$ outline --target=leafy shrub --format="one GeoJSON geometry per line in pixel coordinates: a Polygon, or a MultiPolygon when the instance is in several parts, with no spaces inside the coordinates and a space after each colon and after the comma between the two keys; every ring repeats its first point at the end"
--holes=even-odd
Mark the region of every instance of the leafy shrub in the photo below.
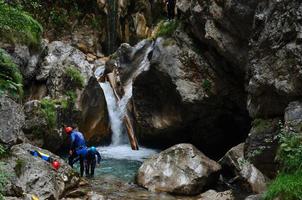
{"type": "Polygon", "coordinates": [[[0,144],[0,158],[2,158],[6,153],[6,151],[4,147],[0,144]]]}
{"type": "Polygon", "coordinates": [[[10,56],[2,49],[0,49],[0,92],[3,93],[7,93],[13,97],[22,97],[23,93],[22,76],[19,69],[18,68],[13,62],[10,56]]]}
{"type": "Polygon", "coordinates": [[[73,89],[75,88],[71,88],[72,86],[74,86],[76,88],[83,88],[84,86],[84,78],[81,74],[81,73],[78,69],[73,66],[71,66],[67,68],[66,67],[65,74],[67,78],[70,82],[68,84],[70,87],[66,89],[73,89]]]}
{"type": "Polygon", "coordinates": [[[166,22],[168,21],[164,22],[166,21],[160,21],[158,25],[157,26],[155,34],[154,33],[155,38],[160,37],[171,37],[179,25],[179,22],[177,21],[172,21],[166,22]]]}
{"type": "Polygon", "coordinates": [[[41,107],[42,113],[45,118],[47,121],[48,127],[51,129],[56,127],[57,123],[57,115],[56,106],[54,101],[50,99],[43,99],[41,102],[41,107]]]}
{"type": "Polygon", "coordinates": [[[15,43],[21,43],[36,45],[40,43],[43,30],[42,26],[35,20],[26,13],[20,10],[14,8],[7,4],[2,0],[0,0],[0,39],[1,39],[15,43]]]}
{"type": "Polygon", "coordinates": [[[274,181],[270,185],[268,190],[265,195],[264,200],[273,200],[278,197],[283,200],[302,200],[302,171],[298,171],[298,172],[292,174],[282,173],[278,174],[278,175],[274,181]]]}
{"type": "Polygon", "coordinates": [[[279,147],[276,158],[280,165],[280,171],[276,178],[270,185],[265,195],[264,200],[272,200],[278,197],[283,200],[302,200],[302,142],[302,138],[299,134],[292,131],[290,127],[284,127],[280,122],[280,133],[278,134],[279,142],[279,147]]]}
{"type": "Polygon", "coordinates": [[[302,170],[302,139],[301,135],[292,131],[289,127],[285,127],[284,128],[282,124],[280,124],[281,128],[280,130],[280,134],[278,135],[279,139],[279,144],[280,146],[277,153],[276,159],[279,161],[282,172],[293,173],[299,170],[302,170]]]}

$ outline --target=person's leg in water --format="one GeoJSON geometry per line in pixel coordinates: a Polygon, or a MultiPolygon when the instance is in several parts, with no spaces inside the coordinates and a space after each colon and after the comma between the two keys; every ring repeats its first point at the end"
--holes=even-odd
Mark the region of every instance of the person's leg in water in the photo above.
{"type": "Polygon", "coordinates": [[[91,162],[91,177],[94,177],[94,172],[96,165],[96,159],[93,159],[91,162]]]}
{"type": "Polygon", "coordinates": [[[85,173],[86,177],[90,177],[89,171],[90,167],[90,159],[87,159],[85,165],[85,173]]]}
{"type": "Polygon", "coordinates": [[[84,160],[82,156],[80,156],[80,173],[81,177],[83,177],[84,171],[84,160]]]}

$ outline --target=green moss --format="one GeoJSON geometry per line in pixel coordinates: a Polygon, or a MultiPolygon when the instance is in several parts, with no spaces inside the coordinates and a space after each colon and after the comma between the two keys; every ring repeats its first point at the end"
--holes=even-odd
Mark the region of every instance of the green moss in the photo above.
{"type": "Polygon", "coordinates": [[[157,26],[157,30],[155,34],[154,33],[155,38],[160,37],[171,37],[176,30],[179,25],[179,22],[177,21],[168,21],[170,22],[164,21],[160,21],[158,25],[157,26]]]}
{"type": "Polygon", "coordinates": [[[0,92],[2,93],[6,93],[11,96],[14,97],[19,98],[17,97],[22,97],[23,93],[22,76],[19,69],[13,62],[11,58],[4,50],[0,48],[0,92]]]}
{"type": "Polygon", "coordinates": [[[259,119],[255,119],[252,123],[253,129],[258,133],[260,133],[268,129],[272,126],[272,122],[270,120],[266,120],[258,118],[259,119]]]}
{"type": "Polygon", "coordinates": [[[41,108],[42,114],[45,118],[47,121],[48,127],[51,129],[55,128],[57,124],[57,113],[56,108],[55,101],[50,99],[43,99],[41,102],[41,108]]]}
{"type": "Polygon", "coordinates": [[[16,166],[15,164],[14,170],[17,176],[18,176],[19,178],[22,173],[22,171],[25,166],[25,161],[21,159],[17,159],[16,162],[16,166]]]}
{"type": "Polygon", "coordinates": [[[288,174],[282,173],[278,175],[274,181],[270,184],[267,192],[265,193],[264,200],[273,200],[278,197],[283,200],[302,200],[302,171],[299,171],[293,174],[288,174]]]}
{"type": "Polygon", "coordinates": [[[1,39],[5,41],[16,43],[24,43],[30,45],[36,45],[40,43],[43,30],[42,26],[35,20],[27,14],[24,12],[14,8],[8,5],[2,0],[0,0],[0,39],[1,39]]]}
{"type": "Polygon", "coordinates": [[[67,68],[66,67],[65,74],[67,78],[69,82],[70,81],[68,84],[71,88],[67,88],[67,89],[82,88],[84,87],[84,78],[81,74],[81,73],[78,69],[73,66],[71,66],[67,68]]]}

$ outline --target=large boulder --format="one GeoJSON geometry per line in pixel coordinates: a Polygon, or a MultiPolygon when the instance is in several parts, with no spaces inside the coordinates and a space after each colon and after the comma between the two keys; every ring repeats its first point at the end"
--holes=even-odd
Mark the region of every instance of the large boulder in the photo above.
{"type": "Polygon", "coordinates": [[[260,6],[255,15],[255,24],[254,35],[250,41],[251,47],[249,54],[249,60],[248,64],[249,74],[248,87],[247,85],[248,95],[248,109],[251,116],[255,118],[272,118],[278,116],[283,116],[284,110],[290,102],[299,99],[302,95],[301,57],[302,48],[300,43],[302,34],[301,35],[302,25],[300,19],[302,15],[301,2],[298,0],[286,0],[284,1],[276,1],[270,2],[266,1],[260,6]]]}
{"type": "Polygon", "coordinates": [[[244,143],[242,143],[229,150],[223,158],[218,161],[222,167],[222,175],[232,184],[240,185],[242,189],[244,189],[249,192],[257,193],[261,193],[266,191],[266,177],[252,164],[244,158],[244,143]]]}
{"type": "Polygon", "coordinates": [[[89,81],[82,95],[81,100],[81,108],[82,112],[81,121],[79,127],[81,132],[85,133],[85,137],[87,141],[94,144],[98,144],[108,138],[109,134],[109,119],[107,110],[107,106],[103,91],[96,79],[92,77],[89,81]]]}
{"type": "Polygon", "coordinates": [[[13,145],[17,143],[19,143],[25,140],[24,134],[23,133],[21,129],[25,122],[25,116],[23,111],[21,105],[20,105],[10,98],[4,95],[3,94],[0,98],[0,143],[7,145],[13,145]]]}
{"type": "Polygon", "coordinates": [[[191,144],[178,144],[145,161],[138,171],[137,180],[138,184],[152,191],[158,191],[184,195],[194,195],[202,192],[205,186],[215,183],[218,177],[218,173],[221,168],[219,164],[208,158],[191,144]]]}
{"type": "Polygon", "coordinates": [[[36,81],[46,81],[46,85],[50,96],[53,98],[57,98],[64,95],[69,88],[68,82],[71,82],[66,77],[66,68],[72,67],[79,71],[83,79],[85,86],[92,75],[93,65],[86,61],[86,55],[79,50],[71,46],[60,41],[55,41],[47,45],[46,51],[46,55],[41,61],[39,70],[36,77],[36,81]]]}
{"type": "Polygon", "coordinates": [[[274,119],[255,119],[252,124],[252,128],[245,142],[244,148],[244,152],[245,158],[249,160],[252,164],[264,174],[268,177],[271,178],[275,177],[277,170],[277,163],[275,159],[278,147],[278,143],[277,136],[279,132],[279,125],[280,119],[276,118],[274,119]]]}
{"type": "Polygon", "coordinates": [[[45,150],[38,148],[26,143],[16,145],[11,148],[9,156],[1,159],[2,165],[2,170],[4,174],[9,174],[8,179],[8,184],[6,184],[3,191],[4,196],[16,197],[20,199],[27,194],[32,195],[36,195],[40,199],[57,199],[62,198],[67,191],[75,187],[79,184],[79,177],[66,162],[59,157],[45,150]],[[31,150],[38,150],[49,155],[60,162],[61,166],[57,172],[52,166],[47,162],[38,157],[33,156],[28,152],[31,150]]]}

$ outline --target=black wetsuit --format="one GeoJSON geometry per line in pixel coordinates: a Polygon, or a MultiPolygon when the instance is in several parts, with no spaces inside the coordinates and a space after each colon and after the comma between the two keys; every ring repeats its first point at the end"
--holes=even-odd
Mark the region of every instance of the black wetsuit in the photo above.
{"type": "Polygon", "coordinates": [[[85,165],[86,163],[85,169],[86,173],[85,171],[86,176],[90,175],[92,178],[94,176],[94,172],[97,161],[98,163],[99,164],[101,160],[101,156],[99,152],[98,151],[94,151],[94,153],[89,147],[86,157],[86,161],[85,165]],[[89,173],[90,170],[90,174],[89,173]]]}

